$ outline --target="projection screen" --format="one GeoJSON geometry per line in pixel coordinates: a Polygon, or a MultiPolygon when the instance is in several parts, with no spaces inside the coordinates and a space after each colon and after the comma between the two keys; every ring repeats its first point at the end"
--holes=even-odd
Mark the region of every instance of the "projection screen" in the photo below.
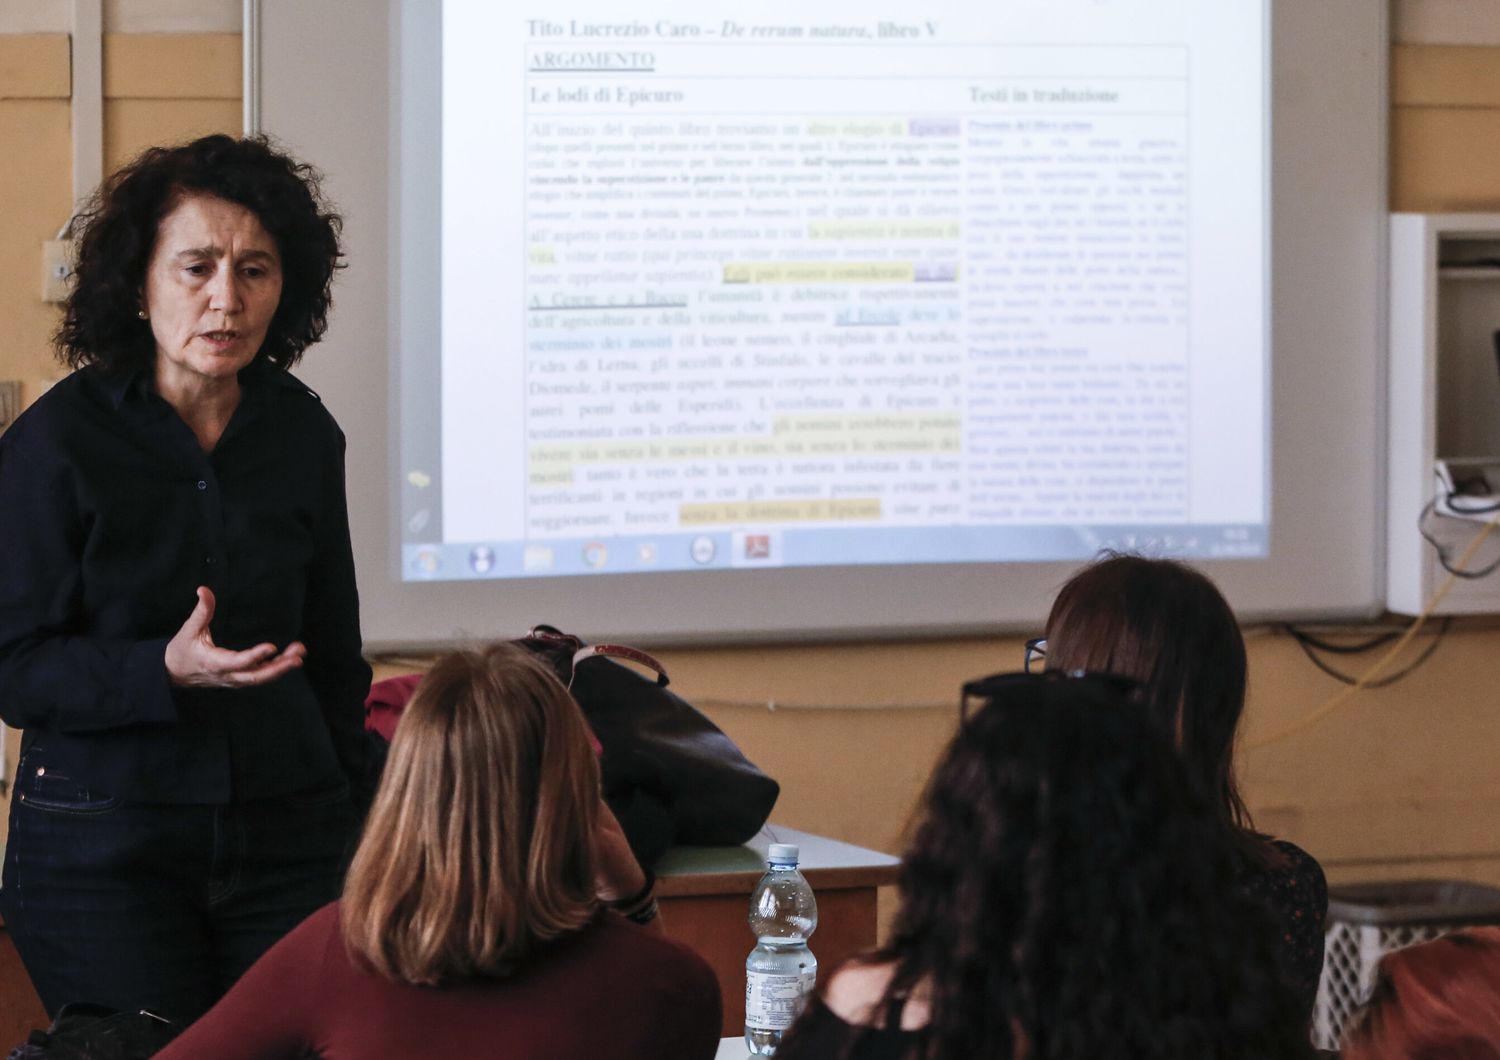
{"type": "Polygon", "coordinates": [[[264,0],[251,33],[260,53],[250,91],[263,128],[321,167],[347,221],[349,259],[329,337],[300,370],[344,423],[367,638],[378,647],[514,634],[538,621],[654,643],[914,635],[1034,626],[1065,573],[1103,547],[1184,556],[1211,571],[1244,617],[1368,614],[1375,608],[1386,27],[1377,5],[1205,4],[1188,0],[1030,0],[1002,5],[713,4],[584,2],[553,12],[462,0],[398,0],[354,9],[264,0]]]}

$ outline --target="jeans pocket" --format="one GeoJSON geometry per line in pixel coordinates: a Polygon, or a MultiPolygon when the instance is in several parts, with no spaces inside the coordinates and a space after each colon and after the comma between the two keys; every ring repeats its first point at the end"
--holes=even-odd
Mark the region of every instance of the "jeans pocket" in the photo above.
{"type": "Polygon", "coordinates": [[[119,798],[94,791],[85,783],[73,779],[57,769],[38,764],[39,756],[28,755],[17,778],[16,798],[22,807],[43,812],[89,816],[94,816],[110,812],[120,805],[119,798]]]}

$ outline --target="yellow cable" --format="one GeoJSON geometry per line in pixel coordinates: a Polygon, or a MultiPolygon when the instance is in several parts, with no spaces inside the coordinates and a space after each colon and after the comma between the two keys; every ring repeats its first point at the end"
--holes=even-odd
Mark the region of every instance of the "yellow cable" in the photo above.
{"type": "Polygon", "coordinates": [[[1479,531],[1453,566],[1448,577],[1436,591],[1410,626],[1388,651],[1351,685],[1340,690],[1321,705],[1288,727],[1247,743],[1248,748],[1255,749],[1279,742],[1314,725],[1380,677],[1385,669],[1414,637],[1456,582],[1469,561],[1482,543],[1500,522],[1500,513],[1496,513],[1479,531]]]}

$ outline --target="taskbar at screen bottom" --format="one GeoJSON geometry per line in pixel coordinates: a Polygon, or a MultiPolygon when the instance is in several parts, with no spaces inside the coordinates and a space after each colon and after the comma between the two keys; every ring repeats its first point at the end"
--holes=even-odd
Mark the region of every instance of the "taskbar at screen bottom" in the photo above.
{"type": "Polygon", "coordinates": [[[681,529],[649,535],[577,537],[497,541],[403,543],[401,578],[405,581],[499,579],[700,570],[919,564],[1084,561],[1107,549],[1191,560],[1255,559],[1267,556],[1269,530],[1265,524],[1203,524],[1190,526],[1098,526],[834,528],[725,528],[681,529]]]}

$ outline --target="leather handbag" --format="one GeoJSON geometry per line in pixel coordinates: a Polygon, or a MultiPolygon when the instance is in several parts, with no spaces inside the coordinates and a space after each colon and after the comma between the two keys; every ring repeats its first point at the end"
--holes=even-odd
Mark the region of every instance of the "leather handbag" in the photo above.
{"type": "Polygon", "coordinates": [[[620,644],[589,644],[549,626],[537,626],[516,642],[548,660],[579,704],[602,747],[601,766],[605,799],[618,818],[641,864],[652,866],[671,845],[739,845],[755,835],[766,821],[779,794],[779,785],[752,763],[710,719],[669,689],[669,678],[663,666],[649,654],[620,644]],[[650,677],[617,661],[626,661],[645,670],[650,677]]]}
{"type": "Polygon", "coordinates": [[[134,1012],[118,1011],[107,1006],[86,1002],[64,1004],[48,1029],[32,1031],[27,1040],[10,1052],[7,1060],[145,1060],[166,1046],[183,1029],[170,1020],[144,1010],[134,1012]]]}
{"type": "MultiPolygon", "coordinates": [[[[673,845],[739,845],[755,835],[766,821],[779,795],[779,784],[754,765],[712,721],[669,688],[669,677],[660,662],[643,651],[619,644],[586,644],[582,639],[541,624],[514,642],[546,660],[579,704],[599,745],[604,798],[617,817],[638,860],[649,868],[673,845]]],[[[420,677],[409,675],[375,683],[367,700],[366,728],[388,739],[420,677]]]]}

